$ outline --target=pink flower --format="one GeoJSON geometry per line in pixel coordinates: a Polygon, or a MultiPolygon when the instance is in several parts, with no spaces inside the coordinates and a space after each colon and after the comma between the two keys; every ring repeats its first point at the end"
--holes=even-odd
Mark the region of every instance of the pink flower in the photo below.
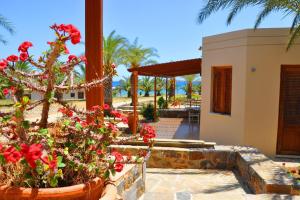
{"type": "Polygon", "coordinates": [[[19,58],[17,58],[19,57],[15,55],[11,55],[7,57],[7,61],[13,62],[17,62],[19,58]]]}
{"type": "Polygon", "coordinates": [[[20,55],[20,60],[24,62],[28,59],[28,53],[24,52],[23,51],[20,55]]]}
{"type": "Polygon", "coordinates": [[[110,154],[115,157],[116,162],[120,162],[123,161],[123,155],[116,151],[114,151],[110,154]]]}
{"type": "Polygon", "coordinates": [[[109,110],[110,108],[111,107],[107,104],[104,104],[103,107],[104,110],[109,110]]]}
{"type": "Polygon", "coordinates": [[[114,64],[113,62],[111,66],[114,70],[116,67],[115,62],[114,64]]]}
{"type": "Polygon", "coordinates": [[[21,52],[27,52],[28,48],[33,46],[31,42],[27,41],[24,42],[19,46],[18,51],[21,52]]]}
{"type": "Polygon", "coordinates": [[[115,117],[120,118],[122,116],[121,113],[117,112],[119,111],[113,110],[111,111],[111,115],[113,115],[115,117]]]}

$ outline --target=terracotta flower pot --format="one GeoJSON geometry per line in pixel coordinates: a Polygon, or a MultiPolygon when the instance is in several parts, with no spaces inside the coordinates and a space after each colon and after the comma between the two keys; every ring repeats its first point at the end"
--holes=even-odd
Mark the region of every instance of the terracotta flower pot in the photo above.
{"type": "Polygon", "coordinates": [[[87,183],[72,186],[56,188],[43,188],[37,189],[18,187],[0,186],[0,200],[55,200],[99,200],[104,189],[104,181],[99,178],[95,178],[94,180],[87,183]]]}
{"type": "Polygon", "coordinates": [[[134,118],[134,114],[133,113],[129,113],[128,116],[128,125],[129,129],[131,132],[132,134],[133,130],[133,127],[135,122],[134,118]]]}

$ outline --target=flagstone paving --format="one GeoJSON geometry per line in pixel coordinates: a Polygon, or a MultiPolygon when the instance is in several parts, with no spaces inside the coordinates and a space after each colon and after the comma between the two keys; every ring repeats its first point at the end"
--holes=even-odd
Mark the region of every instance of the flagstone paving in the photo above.
{"type": "Polygon", "coordinates": [[[186,169],[160,169],[148,168],[146,176],[146,190],[139,200],[300,200],[300,196],[295,196],[272,194],[258,194],[260,195],[251,194],[250,190],[246,187],[232,171],[186,169]]]}
{"type": "Polygon", "coordinates": [[[242,185],[239,181],[235,174],[231,171],[209,170],[185,169],[147,169],[146,182],[146,191],[144,195],[139,200],[151,200],[155,199],[166,200],[172,199],[185,200],[193,199],[198,195],[206,194],[223,195],[243,195],[249,193],[249,190],[242,185]]]}

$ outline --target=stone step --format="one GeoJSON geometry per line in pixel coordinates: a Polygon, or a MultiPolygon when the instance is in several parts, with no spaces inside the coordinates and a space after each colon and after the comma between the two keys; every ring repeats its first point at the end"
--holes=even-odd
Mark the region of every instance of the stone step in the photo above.
{"type": "MultiPolygon", "coordinates": [[[[133,110],[133,106],[121,106],[117,107],[117,109],[128,110],[133,110]]],[[[142,109],[142,106],[137,106],[137,109],[142,109]]]]}
{"type": "Polygon", "coordinates": [[[165,200],[288,200],[300,200],[300,196],[283,195],[275,194],[256,194],[258,195],[252,194],[225,194],[221,192],[220,193],[212,194],[193,194],[186,192],[179,192],[175,193],[167,192],[162,193],[156,192],[147,192],[147,191],[138,199],[141,200],[152,200],[156,199],[165,200]]]}

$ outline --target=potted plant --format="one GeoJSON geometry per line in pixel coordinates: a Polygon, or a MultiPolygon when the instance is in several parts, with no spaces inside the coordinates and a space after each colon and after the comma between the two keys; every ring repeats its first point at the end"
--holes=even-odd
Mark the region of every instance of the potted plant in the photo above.
{"type": "MultiPolygon", "coordinates": [[[[30,55],[28,49],[33,46],[31,42],[23,42],[19,48],[20,55],[12,55],[0,61],[0,75],[10,82],[10,86],[3,89],[3,93],[10,96],[15,102],[13,112],[5,113],[0,113],[0,199],[88,199],[92,200],[100,198],[106,181],[109,176],[121,171],[125,163],[137,163],[142,160],[142,156],[124,156],[115,150],[109,148],[109,144],[118,144],[141,137],[152,147],[155,135],[153,131],[143,132],[139,135],[126,138],[121,140],[117,138],[118,133],[117,122],[113,119],[107,122],[101,121],[105,110],[110,110],[109,105],[95,106],[90,110],[85,111],[80,110],[57,97],[67,91],[81,89],[89,89],[103,84],[107,77],[102,79],[76,85],[70,81],[71,73],[77,65],[87,61],[84,57],[78,57],[74,55],[69,55],[66,63],[59,60],[61,56],[69,54],[66,44],[69,40],[74,45],[80,42],[80,33],[76,27],[64,24],[58,25],[54,24],[51,28],[55,33],[56,37],[55,41],[48,43],[51,48],[36,60],[30,55]],[[19,99],[14,95],[17,93],[16,86],[23,86],[41,94],[41,100],[33,102],[26,96],[19,99]],[[59,111],[63,116],[58,122],[48,123],[50,105],[55,103],[60,105],[59,111]],[[37,105],[42,105],[41,120],[34,122],[29,122],[25,116],[25,112],[34,109],[37,105]],[[30,72],[19,71],[14,67],[18,63],[29,63],[32,67],[30,72]]],[[[127,119],[124,115],[112,109],[111,114],[126,123],[127,119]]],[[[115,75],[114,71],[110,76],[115,75]]]]}

